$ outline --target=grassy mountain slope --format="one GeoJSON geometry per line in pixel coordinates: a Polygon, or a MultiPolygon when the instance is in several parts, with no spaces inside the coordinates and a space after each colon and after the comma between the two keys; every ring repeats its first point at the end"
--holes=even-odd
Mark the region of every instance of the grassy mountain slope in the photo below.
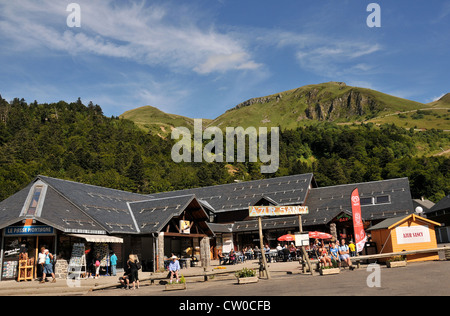
{"type": "Polygon", "coordinates": [[[363,121],[392,114],[431,108],[434,106],[404,99],[393,96],[369,89],[348,86],[344,83],[334,82],[310,85],[264,97],[251,99],[228,111],[213,121],[210,125],[223,126],[279,126],[290,129],[322,121],[332,121],[338,123],[345,123],[363,121]]]}
{"type": "Polygon", "coordinates": [[[450,108],[450,93],[447,93],[438,100],[427,104],[430,106],[435,107],[443,107],[450,108]]]}
{"type": "Polygon", "coordinates": [[[180,127],[186,127],[191,130],[193,130],[194,123],[193,119],[179,115],[171,114],[166,113],[154,107],[150,106],[146,106],[128,111],[119,116],[122,118],[128,119],[132,121],[144,130],[149,131],[162,137],[165,137],[170,134],[173,128],[180,127]]]}
{"type": "MultiPolygon", "coordinates": [[[[436,129],[450,130],[450,94],[443,96],[440,100],[427,104],[404,99],[369,89],[349,86],[341,82],[329,82],[318,84],[308,85],[295,89],[263,97],[253,98],[244,102],[229,110],[217,118],[208,122],[205,126],[217,126],[221,128],[241,126],[245,128],[250,126],[259,127],[264,127],[280,126],[284,129],[294,129],[300,126],[306,126],[322,122],[334,122],[338,124],[348,124],[364,122],[371,122],[378,125],[387,123],[406,128],[425,129],[438,128],[436,129]]],[[[193,120],[182,116],[165,113],[151,106],[146,106],[123,113],[121,117],[129,119],[145,130],[150,131],[162,137],[166,137],[174,127],[183,126],[193,130],[193,120]]]]}
{"type": "Polygon", "coordinates": [[[393,113],[377,117],[368,121],[378,124],[395,124],[400,127],[422,129],[432,129],[432,128],[450,131],[450,93],[448,93],[438,100],[424,105],[423,109],[417,110],[412,110],[401,112],[393,113]]]}

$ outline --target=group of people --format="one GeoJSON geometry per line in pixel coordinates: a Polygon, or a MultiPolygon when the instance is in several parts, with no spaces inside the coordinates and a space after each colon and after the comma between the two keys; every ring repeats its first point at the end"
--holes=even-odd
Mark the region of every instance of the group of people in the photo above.
{"type": "Polygon", "coordinates": [[[331,242],[329,249],[322,243],[316,240],[313,246],[313,251],[317,252],[318,260],[326,267],[333,267],[333,260],[340,268],[342,262],[346,263],[350,270],[354,270],[350,257],[352,256],[356,256],[356,247],[352,241],[348,246],[344,238],[340,242],[338,241],[335,243],[331,242]]]}
{"type": "Polygon", "coordinates": [[[40,283],[45,283],[48,275],[51,275],[53,279],[52,278],[52,283],[55,283],[56,281],[55,275],[53,271],[53,267],[54,255],[49,252],[49,250],[44,247],[41,247],[41,251],[38,256],[38,267],[42,276],[40,283]]]}
{"type": "Polygon", "coordinates": [[[233,250],[235,249],[231,249],[230,253],[227,256],[223,254],[221,250],[220,249],[218,255],[219,261],[219,265],[230,264],[236,264],[238,260],[238,257],[240,257],[239,259],[241,260],[245,260],[244,259],[242,254],[238,254],[233,250]]]}
{"type": "MultiPolygon", "coordinates": [[[[100,271],[101,263],[102,259],[99,253],[93,255],[90,250],[86,255],[87,269],[85,276],[85,278],[93,278],[98,279],[100,276],[100,271]]],[[[116,276],[116,272],[117,262],[118,258],[114,252],[110,252],[110,264],[111,274],[112,276],[116,276]]]]}
{"type": "MultiPolygon", "coordinates": [[[[242,250],[237,252],[232,248],[228,254],[224,255],[220,249],[218,255],[219,261],[219,265],[230,264],[234,264],[238,262],[243,262],[246,260],[258,259],[260,257],[261,251],[256,245],[255,248],[249,247],[244,247],[242,250]]],[[[278,256],[284,258],[288,258],[289,256],[296,257],[296,253],[297,249],[293,243],[289,245],[283,245],[282,247],[280,243],[276,248],[278,256]]],[[[267,260],[270,261],[270,254],[271,250],[268,244],[264,245],[264,250],[267,260]]]]}

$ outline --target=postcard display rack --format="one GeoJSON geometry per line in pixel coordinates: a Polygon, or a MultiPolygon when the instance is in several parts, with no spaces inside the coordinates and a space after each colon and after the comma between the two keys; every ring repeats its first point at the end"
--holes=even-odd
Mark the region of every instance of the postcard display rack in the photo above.
{"type": "Polygon", "coordinates": [[[26,253],[22,253],[19,257],[19,266],[18,277],[17,282],[23,281],[32,281],[34,276],[34,258],[28,258],[28,254],[26,253]]]}
{"type": "Polygon", "coordinates": [[[17,275],[17,273],[18,261],[5,261],[3,264],[3,268],[2,279],[15,279],[17,275]]]}
{"type": "Polygon", "coordinates": [[[75,279],[79,279],[81,277],[82,273],[86,273],[86,265],[85,244],[83,243],[75,243],[73,246],[71,257],[68,268],[68,273],[75,277],[75,279]]]}

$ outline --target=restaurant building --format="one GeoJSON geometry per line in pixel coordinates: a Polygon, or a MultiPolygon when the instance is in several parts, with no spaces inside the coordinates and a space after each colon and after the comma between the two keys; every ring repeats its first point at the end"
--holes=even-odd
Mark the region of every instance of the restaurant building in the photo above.
{"type": "MultiPolygon", "coordinates": [[[[108,269],[107,256],[112,250],[119,258],[118,268],[122,267],[129,254],[136,254],[142,263],[144,271],[153,271],[164,268],[164,260],[174,254],[184,259],[186,264],[198,262],[207,266],[209,260],[216,257],[219,250],[224,251],[259,245],[257,221],[249,217],[248,207],[258,205],[274,205],[278,206],[299,205],[309,207],[309,214],[302,216],[303,231],[318,230],[332,233],[336,237],[352,238],[352,225],[350,195],[353,188],[358,188],[360,193],[362,216],[366,228],[387,218],[414,213],[408,178],[334,186],[319,188],[312,173],[289,176],[147,195],[133,193],[42,176],[38,176],[27,187],[0,203],[0,227],[2,239],[0,256],[2,270],[0,275],[3,280],[16,278],[19,256],[24,253],[36,263],[38,250],[43,246],[58,256],[56,269],[60,277],[66,277],[73,264],[82,265],[87,270],[92,256],[99,254],[102,260],[103,269],[108,269]]],[[[299,231],[298,216],[263,218],[264,242],[274,247],[278,236],[299,231]]]]}

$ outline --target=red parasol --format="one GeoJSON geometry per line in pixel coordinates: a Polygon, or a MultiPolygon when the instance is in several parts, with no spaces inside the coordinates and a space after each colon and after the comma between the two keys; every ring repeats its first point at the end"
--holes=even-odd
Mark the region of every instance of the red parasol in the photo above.
{"type": "Polygon", "coordinates": [[[332,239],[333,237],[332,235],[327,233],[315,231],[311,231],[313,232],[309,232],[309,238],[322,239],[332,239]]]}
{"type": "Polygon", "coordinates": [[[280,241],[293,241],[295,240],[295,236],[290,234],[285,234],[287,235],[284,235],[278,238],[277,240],[280,241]]]}

